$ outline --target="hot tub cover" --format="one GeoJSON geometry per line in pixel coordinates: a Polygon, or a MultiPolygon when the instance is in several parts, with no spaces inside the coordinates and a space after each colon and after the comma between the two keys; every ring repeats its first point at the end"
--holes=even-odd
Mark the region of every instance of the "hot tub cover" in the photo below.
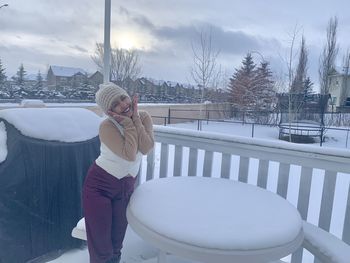
{"type": "Polygon", "coordinates": [[[78,246],[82,243],[71,237],[71,230],[82,216],[81,195],[82,184],[88,169],[99,153],[99,141],[97,133],[100,120],[99,116],[94,117],[88,110],[78,109],[42,109],[18,109],[4,110],[0,111],[0,122],[5,124],[7,136],[7,157],[0,165],[0,262],[22,263],[42,256],[50,252],[60,251],[78,246]],[[54,130],[55,137],[45,138],[32,138],[39,134],[45,135],[47,130],[54,130]],[[39,131],[46,125],[39,125],[39,118],[49,126],[46,131],[39,131]],[[69,142],[62,140],[74,134],[76,139],[69,142]],[[67,131],[64,136],[57,129],[67,131]],[[29,130],[33,131],[30,135],[25,133],[29,130]],[[47,121],[50,116],[54,121],[47,121]],[[73,125],[68,130],[66,125],[73,125]],[[80,131],[83,135],[78,139],[80,131]]]}

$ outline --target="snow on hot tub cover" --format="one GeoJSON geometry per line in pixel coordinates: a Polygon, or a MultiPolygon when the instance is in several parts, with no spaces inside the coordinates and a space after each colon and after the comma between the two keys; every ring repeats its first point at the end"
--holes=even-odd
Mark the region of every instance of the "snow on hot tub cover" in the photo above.
{"type": "Polygon", "coordinates": [[[98,135],[99,124],[102,119],[90,110],[79,108],[17,108],[13,109],[0,110],[0,118],[5,120],[14,126],[24,135],[33,138],[46,140],[50,141],[71,142],[85,141],[93,138],[98,135]]]}
{"type": "Polygon", "coordinates": [[[46,254],[76,247],[82,245],[79,241],[71,237],[71,231],[82,216],[81,196],[82,186],[88,169],[99,154],[100,142],[98,136],[99,123],[102,119],[89,110],[70,108],[61,109],[49,108],[31,109],[25,108],[0,110],[0,124],[4,124],[2,131],[6,133],[6,159],[0,162],[0,262],[22,263],[41,257],[46,254]]]}

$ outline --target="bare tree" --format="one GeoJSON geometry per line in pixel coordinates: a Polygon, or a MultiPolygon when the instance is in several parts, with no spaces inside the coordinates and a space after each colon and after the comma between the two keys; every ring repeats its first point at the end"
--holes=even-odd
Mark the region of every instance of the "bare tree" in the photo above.
{"type": "Polygon", "coordinates": [[[285,96],[280,96],[279,101],[279,106],[282,114],[281,119],[282,123],[284,121],[282,117],[283,117],[283,110],[287,108],[288,110],[289,135],[289,139],[290,143],[292,140],[292,136],[291,131],[292,121],[296,120],[295,119],[295,116],[293,108],[293,101],[294,99],[291,92],[294,78],[294,66],[295,52],[294,47],[297,36],[299,32],[297,25],[295,25],[293,32],[289,34],[289,45],[288,54],[284,60],[286,62],[287,74],[287,79],[288,87],[287,85],[288,95],[288,99],[286,103],[284,99],[285,96]]]}
{"type": "Polygon", "coordinates": [[[341,89],[340,92],[339,101],[341,106],[345,101],[347,96],[348,96],[349,92],[347,89],[348,85],[347,86],[349,72],[350,60],[350,53],[349,48],[343,58],[343,66],[344,72],[341,89]]]}
{"type": "Polygon", "coordinates": [[[208,31],[202,30],[198,35],[198,42],[194,43],[191,43],[193,55],[193,65],[191,68],[191,76],[197,85],[202,89],[201,102],[203,102],[204,94],[205,90],[214,85],[217,79],[220,74],[217,68],[217,64],[216,60],[219,54],[219,51],[214,51],[212,45],[212,38],[211,29],[208,31]]]}
{"type": "Polygon", "coordinates": [[[112,74],[112,78],[118,82],[119,83],[124,83],[126,79],[130,78],[134,80],[138,77],[141,72],[141,68],[139,64],[139,58],[137,53],[136,50],[114,49],[112,49],[112,58],[111,62],[112,74]]]}
{"type": "Polygon", "coordinates": [[[95,50],[93,55],[91,55],[91,58],[93,61],[97,66],[99,70],[103,71],[103,65],[104,67],[103,61],[104,51],[104,47],[102,43],[96,43],[95,50]]]}
{"type": "MultiPolygon", "coordinates": [[[[127,79],[136,79],[141,72],[141,66],[140,66],[138,54],[136,50],[129,50],[118,48],[112,48],[111,53],[111,78],[123,87],[127,79]]],[[[91,57],[94,62],[98,67],[99,69],[103,71],[103,62],[104,48],[102,43],[96,43],[95,52],[91,57]]]]}
{"type": "Polygon", "coordinates": [[[291,123],[293,118],[292,115],[292,101],[291,90],[294,73],[292,72],[294,72],[292,67],[293,65],[294,53],[293,55],[294,49],[294,45],[295,39],[297,35],[297,27],[295,26],[293,34],[291,36],[291,42],[289,54],[288,67],[288,88],[289,92],[288,101],[288,112],[289,132],[289,139],[290,143],[292,141],[291,128],[291,123]]]}
{"type": "Polygon", "coordinates": [[[331,70],[334,68],[336,56],[337,56],[339,48],[337,44],[337,36],[338,18],[335,16],[329,20],[327,30],[327,41],[323,49],[322,53],[320,57],[319,71],[320,89],[320,94],[329,94],[329,81],[331,70]]]}

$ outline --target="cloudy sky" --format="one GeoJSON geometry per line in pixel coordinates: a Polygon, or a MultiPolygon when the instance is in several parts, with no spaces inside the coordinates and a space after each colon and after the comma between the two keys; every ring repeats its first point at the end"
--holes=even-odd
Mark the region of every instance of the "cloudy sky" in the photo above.
{"type": "MultiPolygon", "coordinates": [[[[350,3],[346,0],[220,0],[213,1],[200,0],[112,0],[111,47],[133,48],[138,50],[142,67],[142,76],[182,82],[193,82],[190,74],[193,58],[191,43],[198,43],[198,32],[211,29],[213,49],[220,51],[218,61],[226,75],[230,77],[241,62],[247,52],[252,51],[256,62],[262,59],[259,53],[270,62],[274,72],[280,80],[287,71],[286,61],[294,28],[298,29],[295,50],[299,47],[301,36],[304,35],[309,53],[309,74],[313,82],[318,86],[318,76],[317,72],[319,55],[326,39],[326,29],[329,19],[335,15],[339,18],[338,33],[339,53],[337,66],[341,66],[342,57],[350,45],[350,3]]],[[[91,72],[97,69],[91,59],[96,42],[103,42],[104,10],[104,0],[0,0],[0,6],[8,2],[9,6],[0,9],[0,57],[8,75],[14,74],[22,62],[28,73],[46,72],[49,65],[58,65],[83,68],[91,72]]]]}

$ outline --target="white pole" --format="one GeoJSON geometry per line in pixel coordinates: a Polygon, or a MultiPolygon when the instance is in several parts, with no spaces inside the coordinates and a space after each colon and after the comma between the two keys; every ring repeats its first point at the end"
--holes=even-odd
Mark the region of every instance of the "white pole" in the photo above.
{"type": "Polygon", "coordinates": [[[103,73],[104,79],[104,83],[109,82],[110,80],[110,62],[111,58],[110,35],[110,30],[111,10],[111,0],[105,0],[105,11],[104,30],[104,75],[103,73]]]}

